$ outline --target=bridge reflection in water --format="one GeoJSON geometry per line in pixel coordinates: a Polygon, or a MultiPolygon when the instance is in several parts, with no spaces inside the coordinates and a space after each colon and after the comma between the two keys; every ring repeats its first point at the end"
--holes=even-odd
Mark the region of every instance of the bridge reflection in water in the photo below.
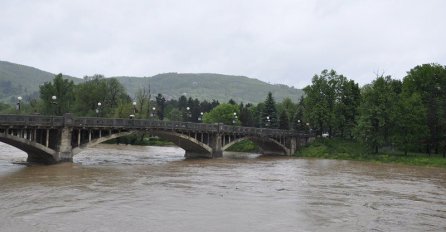
{"type": "Polygon", "coordinates": [[[186,158],[204,157],[209,158],[221,157],[223,151],[238,142],[249,139],[259,146],[262,154],[291,155],[301,146],[307,143],[310,137],[308,133],[286,130],[231,126],[219,123],[213,124],[133,119],[111,118],[97,118],[75,117],[69,113],[62,116],[20,115],[0,115],[0,141],[6,143],[24,151],[28,154],[27,162],[33,162],[50,164],[61,162],[72,162],[73,156],[84,149],[109,140],[137,132],[144,132],[172,142],[186,151],[186,158]]]}

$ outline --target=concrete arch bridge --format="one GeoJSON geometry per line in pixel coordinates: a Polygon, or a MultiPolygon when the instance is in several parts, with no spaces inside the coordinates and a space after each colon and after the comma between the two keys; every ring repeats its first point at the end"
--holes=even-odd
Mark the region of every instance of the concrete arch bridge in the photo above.
{"type": "Polygon", "coordinates": [[[285,130],[231,126],[221,124],[215,124],[180,122],[114,118],[99,118],[73,117],[70,113],[63,116],[19,115],[0,115],[0,142],[6,143],[24,151],[28,154],[28,162],[51,164],[61,162],[72,162],[74,155],[87,148],[106,141],[112,139],[138,132],[145,132],[172,142],[184,149],[186,158],[204,157],[209,158],[221,157],[224,150],[236,143],[247,139],[251,140],[259,146],[263,154],[291,155],[301,146],[306,144],[309,140],[311,134],[285,130]]]}

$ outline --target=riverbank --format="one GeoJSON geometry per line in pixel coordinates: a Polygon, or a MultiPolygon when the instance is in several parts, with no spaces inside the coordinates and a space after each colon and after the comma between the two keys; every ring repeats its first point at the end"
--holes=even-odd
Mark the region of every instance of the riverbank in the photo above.
{"type": "Polygon", "coordinates": [[[377,154],[371,154],[362,144],[352,141],[336,139],[318,139],[309,145],[296,152],[295,156],[300,157],[304,157],[326,159],[349,160],[368,161],[382,163],[397,163],[410,165],[423,166],[443,167],[446,168],[446,159],[439,155],[435,155],[429,156],[425,154],[409,153],[406,155],[402,152],[395,151],[381,152],[377,154]]]}

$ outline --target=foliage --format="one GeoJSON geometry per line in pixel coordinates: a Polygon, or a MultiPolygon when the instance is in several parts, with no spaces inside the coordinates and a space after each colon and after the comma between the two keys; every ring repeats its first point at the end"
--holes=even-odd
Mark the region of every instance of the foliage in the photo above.
{"type": "Polygon", "coordinates": [[[309,145],[298,151],[295,155],[299,157],[309,157],[327,159],[355,160],[362,161],[367,161],[383,163],[398,163],[410,165],[427,166],[446,167],[446,159],[439,157],[428,157],[415,153],[411,153],[404,155],[398,152],[391,152],[372,154],[368,153],[366,146],[356,141],[341,139],[319,139],[309,145]]]}
{"type": "Polygon", "coordinates": [[[166,100],[162,94],[158,94],[156,98],[156,105],[157,105],[156,109],[156,113],[157,117],[159,120],[163,120],[164,118],[164,113],[166,100]]]}
{"type": "MultiPolygon", "coordinates": [[[[130,100],[127,95],[124,88],[116,79],[112,78],[106,78],[101,75],[96,75],[92,76],[88,76],[84,77],[84,82],[77,85],[75,89],[76,101],[75,100],[74,112],[76,115],[89,116],[96,116],[96,109],[98,109],[99,115],[97,116],[108,116],[112,114],[119,104],[122,106],[123,103],[130,100]],[[101,106],[97,105],[101,102],[101,106]]],[[[67,109],[65,112],[69,112],[67,109]]]]}
{"type": "Polygon", "coordinates": [[[394,124],[396,116],[396,109],[398,96],[399,97],[392,87],[392,80],[390,76],[385,77],[381,76],[374,80],[371,85],[364,87],[362,95],[362,99],[360,107],[360,116],[358,121],[358,125],[356,129],[356,136],[363,142],[368,145],[377,153],[379,148],[386,144],[388,144],[395,125],[394,124]]]}
{"type": "Polygon", "coordinates": [[[410,149],[415,150],[423,139],[428,135],[428,128],[425,123],[426,111],[421,99],[420,95],[416,93],[405,93],[399,100],[399,104],[397,104],[396,113],[395,128],[394,139],[397,145],[402,148],[406,155],[410,149]]]}
{"type": "Polygon", "coordinates": [[[355,125],[358,104],[359,106],[360,93],[358,85],[353,80],[347,80],[347,78],[342,75],[338,75],[334,70],[323,70],[320,75],[315,75],[312,80],[312,84],[304,88],[304,91],[306,96],[303,102],[305,106],[305,115],[306,121],[310,123],[311,127],[316,129],[316,130],[320,136],[324,132],[328,132],[330,136],[338,134],[342,137],[347,136],[351,136],[351,132],[355,125]]]}
{"type": "Polygon", "coordinates": [[[57,74],[52,82],[47,82],[40,86],[40,98],[43,103],[43,113],[46,114],[62,115],[65,112],[70,112],[71,107],[75,100],[74,95],[74,85],[73,81],[70,81],[66,79],[63,79],[62,74],[57,74]],[[57,99],[52,99],[54,95],[57,99]]]}
{"type": "Polygon", "coordinates": [[[289,118],[287,110],[282,110],[282,111],[279,118],[279,129],[288,130],[290,129],[290,125],[289,118]]]}
{"type": "Polygon", "coordinates": [[[240,152],[259,152],[260,150],[260,148],[253,142],[249,140],[243,140],[243,141],[236,143],[227,149],[227,151],[240,152]]]}
{"type": "Polygon", "coordinates": [[[429,135],[426,139],[427,148],[427,152],[430,153],[432,148],[438,153],[442,145],[444,150],[446,147],[446,89],[446,67],[438,64],[424,64],[415,67],[409,71],[403,82],[403,91],[407,93],[415,93],[419,94],[426,110],[426,116],[424,119],[429,131],[429,135]]]}
{"type": "Polygon", "coordinates": [[[216,107],[212,110],[209,112],[204,114],[204,120],[202,120],[206,123],[223,123],[227,125],[231,125],[234,124],[238,125],[239,121],[234,118],[234,113],[239,116],[239,109],[238,105],[234,105],[226,103],[223,103],[216,107]]]}
{"type": "Polygon", "coordinates": [[[275,100],[274,99],[271,92],[268,92],[267,98],[264,102],[264,106],[262,112],[261,123],[261,127],[272,128],[277,128],[279,127],[278,118],[275,100]]]}

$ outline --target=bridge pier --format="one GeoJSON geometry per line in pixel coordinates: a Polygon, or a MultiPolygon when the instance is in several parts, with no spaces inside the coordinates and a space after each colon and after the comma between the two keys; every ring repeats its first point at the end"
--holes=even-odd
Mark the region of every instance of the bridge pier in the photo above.
{"type": "Polygon", "coordinates": [[[56,161],[59,162],[72,162],[73,160],[73,149],[71,144],[72,138],[72,128],[64,127],[61,131],[59,140],[59,144],[60,144],[57,150],[56,161]]]}

